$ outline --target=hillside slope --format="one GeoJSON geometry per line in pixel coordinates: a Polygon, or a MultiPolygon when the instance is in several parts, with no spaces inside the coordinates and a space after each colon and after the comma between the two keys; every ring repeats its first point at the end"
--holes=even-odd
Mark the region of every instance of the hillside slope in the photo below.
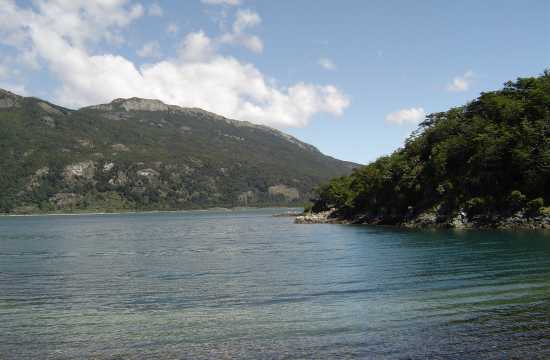
{"type": "Polygon", "coordinates": [[[550,227],[549,209],[543,206],[550,204],[550,71],[546,72],[537,78],[521,78],[514,82],[507,82],[502,90],[485,93],[467,105],[444,112],[429,115],[401,149],[366,166],[356,169],[352,175],[335,179],[318,189],[312,210],[318,213],[332,209],[332,221],[340,220],[359,223],[394,224],[409,226],[478,227],[550,227]]]}
{"type": "Polygon", "coordinates": [[[13,212],[20,213],[42,211],[100,209],[183,209],[219,206],[254,206],[302,204],[311,194],[311,189],[321,182],[350,172],[355,165],[326,156],[313,147],[279,131],[266,127],[229,119],[202,110],[167,105],[157,100],[137,99],[116,99],[112,103],[71,110],[34,98],[22,97],[0,89],[0,212],[13,212]]]}

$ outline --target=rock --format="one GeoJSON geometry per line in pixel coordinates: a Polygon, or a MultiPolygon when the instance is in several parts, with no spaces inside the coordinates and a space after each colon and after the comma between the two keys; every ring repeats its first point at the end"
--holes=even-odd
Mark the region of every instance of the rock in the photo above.
{"type": "Polygon", "coordinates": [[[185,134],[190,132],[193,130],[190,127],[186,126],[181,126],[179,129],[179,131],[180,133],[185,134]]]}
{"type": "Polygon", "coordinates": [[[238,141],[244,141],[245,139],[241,137],[228,134],[222,134],[222,136],[228,138],[238,141]]]}
{"type": "Polygon", "coordinates": [[[130,151],[129,147],[123,144],[119,143],[111,145],[112,150],[124,152],[130,151]]]}
{"type": "Polygon", "coordinates": [[[20,105],[20,101],[21,97],[10,92],[5,90],[0,89],[0,109],[3,109],[15,107],[19,107],[20,105]]]}
{"type": "Polygon", "coordinates": [[[121,171],[118,171],[116,176],[113,178],[109,179],[108,183],[111,185],[116,186],[123,186],[127,184],[129,180],[128,177],[125,172],[121,171]]]}
{"type": "Polygon", "coordinates": [[[108,172],[112,170],[114,168],[115,164],[112,162],[108,162],[110,163],[105,163],[103,167],[103,172],[108,172]]]}
{"type": "Polygon", "coordinates": [[[87,148],[93,148],[93,145],[91,141],[87,139],[78,139],[77,141],[80,145],[81,146],[87,148]]]}
{"type": "Polygon", "coordinates": [[[88,180],[92,179],[95,174],[95,164],[92,160],[89,160],[78,163],[69,165],[65,167],[64,172],[64,177],[66,182],[73,182],[80,179],[84,179],[88,180]]]}
{"type": "Polygon", "coordinates": [[[445,227],[453,228],[458,229],[462,229],[471,228],[472,224],[468,219],[467,215],[463,209],[459,210],[457,214],[445,223],[444,224],[445,227]]]}
{"type": "Polygon", "coordinates": [[[127,111],[166,111],[170,110],[170,107],[159,100],[154,100],[133,98],[122,101],[121,106],[127,111]]]}
{"type": "Polygon", "coordinates": [[[438,216],[436,210],[428,210],[407,221],[402,224],[404,227],[415,228],[419,228],[432,227],[437,224],[438,216]]]}
{"type": "Polygon", "coordinates": [[[0,98],[0,108],[8,108],[15,107],[17,103],[14,99],[10,98],[0,98]]]}
{"type": "Polygon", "coordinates": [[[55,128],[56,124],[54,119],[51,116],[47,115],[46,115],[41,118],[41,119],[44,124],[49,127],[54,128],[55,128]]]}
{"type": "Polygon", "coordinates": [[[277,185],[268,187],[268,193],[270,197],[283,196],[285,199],[290,201],[299,199],[300,197],[299,191],[295,188],[289,187],[285,185],[281,184],[277,185]]]}
{"type": "Polygon", "coordinates": [[[132,98],[124,99],[121,98],[113,100],[110,104],[103,104],[90,106],[85,109],[104,111],[113,111],[118,109],[122,109],[126,111],[176,111],[184,109],[177,106],[172,105],[168,105],[159,100],[146,99],[138,98],[132,98]]]}
{"type": "Polygon", "coordinates": [[[150,179],[151,178],[155,178],[159,176],[159,174],[156,170],[148,168],[149,169],[146,169],[138,170],[137,173],[138,176],[143,177],[150,179]]]}
{"type": "Polygon", "coordinates": [[[49,167],[41,167],[43,168],[39,168],[35,173],[36,176],[44,176],[49,174],[49,167]]]}
{"type": "Polygon", "coordinates": [[[304,216],[302,212],[286,211],[288,212],[280,213],[272,215],[274,217],[295,217],[295,218],[300,216],[304,216]]]}
{"type": "Polygon", "coordinates": [[[323,212],[315,213],[309,213],[301,215],[296,217],[294,222],[297,224],[315,224],[336,223],[340,222],[335,218],[333,216],[335,209],[331,209],[323,212]]]}
{"type": "Polygon", "coordinates": [[[81,195],[78,195],[74,193],[57,193],[49,199],[50,202],[55,204],[55,205],[58,209],[77,206],[80,201],[81,201],[82,197],[81,195]]]}

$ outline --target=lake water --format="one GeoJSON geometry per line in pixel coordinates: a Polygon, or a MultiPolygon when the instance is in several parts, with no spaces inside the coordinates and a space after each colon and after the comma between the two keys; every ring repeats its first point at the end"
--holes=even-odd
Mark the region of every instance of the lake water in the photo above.
{"type": "Polygon", "coordinates": [[[334,225],[294,225],[291,218],[271,217],[282,210],[268,210],[64,216],[0,217],[0,359],[63,359],[86,358],[149,359],[154,358],[179,359],[226,358],[251,359],[338,358],[405,359],[550,359],[550,235],[533,232],[448,231],[408,231],[390,228],[334,225]]]}

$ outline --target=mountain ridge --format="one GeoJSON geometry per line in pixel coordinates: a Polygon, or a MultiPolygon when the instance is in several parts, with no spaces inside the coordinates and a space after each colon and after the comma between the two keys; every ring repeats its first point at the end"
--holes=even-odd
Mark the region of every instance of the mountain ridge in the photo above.
{"type": "Polygon", "coordinates": [[[116,99],[107,104],[99,104],[73,110],[33,97],[23,97],[6,90],[0,90],[0,126],[5,130],[0,136],[0,148],[8,155],[0,160],[0,212],[29,212],[107,209],[167,210],[223,206],[228,207],[235,206],[302,205],[309,197],[313,187],[333,176],[349,173],[357,164],[338,160],[323,154],[316,148],[276,129],[228,118],[200,109],[168,105],[159,100],[138,98],[116,99]]]}
{"type": "Polygon", "coordinates": [[[88,106],[78,109],[81,110],[115,111],[121,108],[127,112],[132,111],[171,111],[206,114],[221,121],[225,121],[237,126],[246,126],[254,128],[261,128],[270,131],[279,135],[291,142],[303,147],[321,153],[315,146],[301,141],[294,137],[279,130],[265,125],[255,124],[248,121],[231,119],[215,113],[196,107],[182,107],[178,105],[173,105],[167,104],[160,100],[135,97],[130,98],[117,98],[108,103],[88,106]]]}

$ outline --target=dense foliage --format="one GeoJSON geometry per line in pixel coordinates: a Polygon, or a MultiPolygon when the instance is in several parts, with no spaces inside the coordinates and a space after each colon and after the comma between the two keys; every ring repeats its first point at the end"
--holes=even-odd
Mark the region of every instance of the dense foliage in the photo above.
{"type": "Polygon", "coordinates": [[[550,72],[546,71],[538,78],[520,78],[515,82],[507,82],[502,90],[482,94],[475,100],[465,106],[429,115],[407,140],[404,147],[366,166],[357,169],[349,176],[337,178],[317,189],[317,195],[313,201],[313,211],[320,211],[335,207],[340,217],[349,218],[361,216],[390,224],[403,222],[427,211],[434,211],[442,222],[461,212],[469,217],[482,216],[505,215],[521,210],[536,214],[544,204],[550,204],[550,72]]]}
{"type": "Polygon", "coordinates": [[[110,104],[77,110],[66,109],[35,98],[24,98],[0,89],[0,207],[0,212],[19,212],[88,210],[149,209],[182,209],[224,206],[302,205],[311,195],[311,189],[332,177],[349,173],[354,165],[325,156],[315,148],[276,130],[243,122],[231,120],[197,109],[174,108],[148,100],[138,99],[120,99],[110,104]],[[130,110],[124,107],[126,100],[130,104],[160,106],[159,110],[130,110]]]}

